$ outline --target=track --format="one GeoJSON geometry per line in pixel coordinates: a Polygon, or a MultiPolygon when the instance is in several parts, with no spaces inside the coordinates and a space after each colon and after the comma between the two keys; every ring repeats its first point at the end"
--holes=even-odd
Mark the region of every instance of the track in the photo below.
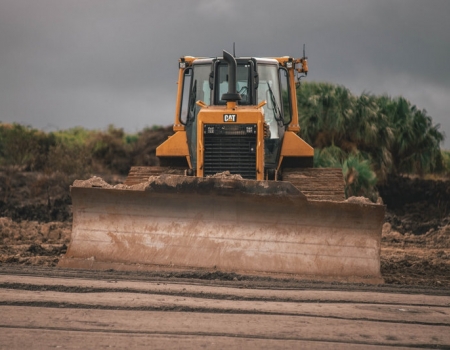
{"type": "Polygon", "coordinates": [[[445,289],[337,284],[246,277],[216,273],[189,275],[170,272],[149,273],[125,272],[101,272],[1,265],[0,271],[0,348],[12,349],[61,347],[66,348],[99,348],[103,347],[160,348],[296,348],[300,347],[349,349],[391,347],[402,348],[450,348],[450,292],[445,289]]]}

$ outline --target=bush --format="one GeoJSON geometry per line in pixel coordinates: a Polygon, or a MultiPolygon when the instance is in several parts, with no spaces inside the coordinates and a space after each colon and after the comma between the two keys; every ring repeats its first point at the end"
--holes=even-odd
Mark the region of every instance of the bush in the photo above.
{"type": "Polygon", "coordinates": [[[98,171],[105,171],[122,174],[127,174],[132,164],[131,152],[132,146],[124,141],[126,136],[123,129],[114,128],[113,126],[110,126],[106,132],[98,132],[89,139],[87,147],[91,154],[92,155],[93,165],[98,171]]]}
{"type": "Polygon", "coordinates": [[[0,165],[16,167],[21,170],[42,170],[45,166],[47,154],[50,148],[55,145],[55,137],[52,135],[48,135],[41,131],[29,127],[14,123],[15,124],[0,124],[0,165]]]}
{"type": "Polygon", "coordinates": [[[83,178],[90,174],[92,170],[91,163],[92,161],[90,152],[84,144],[76,144],[65,143],[59,140],[55,145],[51,147],[48,153],[46,166],[45,167],[45,172],[48,173],[58,172],[67,175],[74,176],[74,178],[83,178]]]}
{"type": "Polygon", "coordinates": [[[154,166],[159,164],[159,160],[156,156],[156,148],[166,140],[169,136],[173,134],[173,130],[172,127],[160,128],[162,127],[154,127],[152,128],[147,128],[142,131],[138,135],[137,141],[133,144],[133,148],[131,153],[133,160],[133,165],[140,166],[154,166]]]}
{"type": "Polygon", "coordinates": [[[316,149],[314,156],[314,167],[337,168],[341,167],[345,183],[345,194],[347,198],[353,196],[364,196],[375,202],[377,199],[377,192],[376,188],[377,178],[375,173],[371,168],[371,161],[359,152],[353,152],[348,154],[338,147],[333,145],[322,149],[316,149]]]}
{"type": "Polygon", "coordinates": [[[376,187],[377,179],[375,174],[371,169],[369,160],[363,158],[359,155],[355,155],[351,154],[343,163],[342,166],[345,183],[345,193],[347,198],[353,196],[363,196],[368,198],[374,202],[376,201],[378,197],[376,187]]]}
{"type": "Polygon", "coordinates": [[[450,151],[443,150],[442,152],[441,150],[442,162],[442,171],[446,176],[450,177],[450,151]]]}
{"type": "Polygon", "coordinates": [[[71,128],[66,130],[62,130],[49,133],[54,136],[56,140],[57,140],[61,143],[71,145],[86,145],[90,138],[98,132],[96,131],[88,130],[84,128],[80,127],[71,128]]]}
{"type": "Polygon", "coordinates": [[[320,148],[315,149],[314,154],[314,167],[333,168],[342,168],[343,161],[347,158],[347,154],[340,148],[333,145],[332,146],[319,149],[320,148]]]}
{"type": "Polygon", "coordinates": [[[65,176],[73,174],[74,176],[83,177],[92,172],[104,173],[127,174],[132,165],[150,166],[159,164],[156,154],[156,147],[167,139],[173,132],[171,127],[163,128],[159,126],[148,128],[137,134],[126,134],[123,129],[110,125],[106,131],[92,131],[79,127],[47,133],[25,126],[17,124],[0,124],[0,166],[14,167],[16,171],[23,170],[29,171],[34,170],[43,170],[47,173],[57,172],[65,176]]]}

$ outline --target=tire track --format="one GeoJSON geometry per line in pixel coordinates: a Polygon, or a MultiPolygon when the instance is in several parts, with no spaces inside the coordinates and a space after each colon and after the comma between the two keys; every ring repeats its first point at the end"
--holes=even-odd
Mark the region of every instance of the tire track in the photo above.
{"type": "MultiPolygon", "coordinates": [[[[195,336],[215,338],[223,337],[222,338],[261,340],[268,341],[272,340],[279,341],[291,341],[300,342],[323,343],[330,347],[333,344],[346,346],[344,348],[355,346],[358,348],[361,346],[391,347],[396,349],[403,348],[410,348],[425,349],[430,348],[428,344],[399,343],[393,344],[385,342],[355,341],[351,342],[335,340],[325,340],[320,338],[306,337],[273,337],[261,335],[245,335],[221,333],[187,332],[162,332],[123,330],[119,331],[113,330],[101,330],[103,331],[58,327],[15,327],[1,326],[0,324],[0,329],[5,328],[13,331],[26,330],[43,332],[47,331],[68,332],[75,332],[100,334],[105,333],[111,335],[143,335],[173,337],[184,337],[195,336]]],[[[440,345],[438,344],[432,347],[438,349],[448,349],[447,345],[440,345]]]]}
{"type": "Polygon", "coordinates": [[[319,348],[401,347],[406,348],[450,348],[450,296],[440,290],[434,295],[432,289],[423,294],[403,288],[396,289],[396,294],[375,286],[345,285],[315,284],[308,285],[297,281],[275,281],[261,280],[253,281],[205,280],[129,274],[77,271],[70,273],[54,269],[38,270],[36,275],[29,274],[32,270],[25,269],[16,274],[0,266],[0,346],[21,344],[20,348],[31,346],[38,336],[46,347],[52,347],[62,339],[73,339],[68,342],[75,346],[82,338],[94,347],[111,342],[127,346],[127,341],[142,341],[148,348],[149,342],[160,342],[162,348],[197,348],[211,344],[221,344],[225,347],[260,348],[265,344],[271,344],[270,348],[298,348],[301,344],[319,348]]]}

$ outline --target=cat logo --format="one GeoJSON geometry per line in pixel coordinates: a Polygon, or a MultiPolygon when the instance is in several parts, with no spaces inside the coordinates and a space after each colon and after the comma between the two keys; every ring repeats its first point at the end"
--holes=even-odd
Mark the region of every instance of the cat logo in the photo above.
{"type": "Polygon", "coordinates": [[[237,120],[237,115],[235,114],[224,114],[223,117],[224,122],[236,122],[237,120]]]}

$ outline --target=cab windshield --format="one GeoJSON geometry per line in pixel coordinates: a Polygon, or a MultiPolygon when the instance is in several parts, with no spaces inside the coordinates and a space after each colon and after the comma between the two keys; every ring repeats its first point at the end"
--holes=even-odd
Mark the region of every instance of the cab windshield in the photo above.
{"type": "MultiPolygon", "coordinates": [[[[238,62],[236,74],[236,90],[241,96],[241,100],[237,102],[240,105],[250,105],[251,103],[250,76],[251,78],[251,65],[247,62],[238,62]]],[[[220,62],[217,70],[218,76],[217,83],[218,81],[218,87],[216,90],[215,95],[217,103],[216,104],[222,105],[226,104],[226,101],[221,99],[222,95],[228,92],[228,66],[226,63],[220,62]]]]}

